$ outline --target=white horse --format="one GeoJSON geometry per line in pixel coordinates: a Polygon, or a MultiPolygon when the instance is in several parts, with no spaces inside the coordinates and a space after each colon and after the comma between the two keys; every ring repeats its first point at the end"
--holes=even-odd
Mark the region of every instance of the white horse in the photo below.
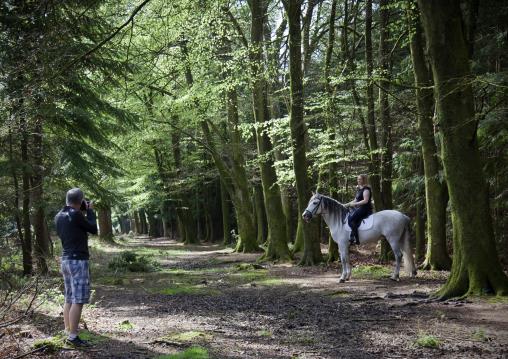
{"type": "MultiPolygon", "coordinates": [[[[409,224],[411,220],[406,215],[394,210],[384,210],[373,214],[373,226],[365,230],[359,229],[359,238],[360,244],[377,241],[382,238],[386,238],[392,249],[396,260],[395,270],[390,278],[395,281],[399,281],[400,264],[403,256],[406,267],[411,277],[415,277],[417,272],[414,262],[410,240],[409,224]]],[[[351,278],[351,267],[349,258],[350,232],[346,230],[346,226],[348,210],[345,206],[332,198],[316,193],[311,198],[302,216],[305,221],[309,222],[313,216],[321,214],[324,220],[330,229],[333,240],[338,244],[342,266],[342,274],[339,281],[342,283],[351,278]]]]}

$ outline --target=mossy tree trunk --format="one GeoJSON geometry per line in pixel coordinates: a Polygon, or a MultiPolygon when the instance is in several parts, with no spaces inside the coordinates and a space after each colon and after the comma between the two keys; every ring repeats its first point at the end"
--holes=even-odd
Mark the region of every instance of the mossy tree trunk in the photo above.
{"type": "MultiPolygon", "coordinates": [[[[393,164],[392,166],[393,149],[392,126],[392,119],[390,113],[390,106],[388,96],[391,75],[389,37],[390,11],[388,7],[388,0],[380,0],[379,5],[380,28],[379,51],[379,70],[381,77],[379,84],[379,118],[381,126],[381,148],[380,167],[381,179],[380,183],[381,187],[382,210],[393,209],[392,180],[393,164]]],[[[392,259],[391,247],[385,239],[381,240],[380,262],[386,262],[392,259]]]]}
{"type": "Polygon", "coordinates": [[[418,4],[421,12],[422,22],[428,45],[435,88],[439,129],[441,139],[443,164],[449,191],[453,230],[453,261],[450,275],[446,284],[436,293],[443,298],[455,297],[493,293],[500,295],[508,295],[508,280],[501,267],[496,250],[486,182],[483,173],[477,138],[477,123],[475,116],[468,49],[464,36],[463,22],[459,0],[419,0],[418,4]]]}
{"type": "Polygon", "coordinates": [[[267,239],[267,227],[266,212],[264,207],[263,194],[262,188],[260,184],[256,184],[254,187],[254,194],[253,192],[254,200],[254,204],[256,216],[257,230],[257,244],[264,244],[267,239]]]}
{"type": "Polygon", "coordinates": [[[372,75],[373,73],[373,61],[372,38],[372,0],[366,0],[365,21],[365,54],[367,77],[366,97],[367,107],[367,119],[366,123],[370,154],[369,175],[373,198],[375,207],[377,211],[382,210],[382,203],[380,179],[379,166],[379,149],[377,139],[374,103],[374,88],[372,75]]]}
{"type": "Polygon", "coordinates": [[[264,78],[263,23],[269,1],[265,0],[251,0],[249,4],[251,11],[251,34],[250,61],[252,72],[252,101],[255,120],[257,124],[256,129],[256,138],[261,179],[268,230],[267,239],[267,248],[263,259],[274,260],[278,259],[285,260],[290,258],[289,249],[287,243],[286,220],[282,207],[281,194],[277,181],[277,177],[274,165],[273,149],[272,144],[267,132],[270,116],[268,108],[268,86],[264,78]]]}
{"type": "MultiPolygon", "coordinates": [[[[328,135],[328,139],[331,143],[335,143],[335,127],[334,123],[336,108],[334,98],[334,90],[330,83],[330,70],[335,38],[335,23],[337,0],[333,0],[331,5],[328,30],[328,40],[325,57],[325,66],[324,71],[325,89],[328,95],[328,99],[326,115],[326,124],[328,135]]],[[[325,178],[324,172],[327,171],[328,193],[333,198],[337,198],[338,193],[337,188],[338,181],[337,174],[337,163],[331,162],[327,167],[322,169],[319,174],[319,179],[325,178]]],[[[328,256],[327,261],[328,263],[336,261],[339,259],[338,245],[333,239],[330,233],[328,233],[328,256]]],[[[342,39],[342,58],[347,58],[347,27],[346,22],[348,21],[347,10],[347,0],[345,3],[345,12],[342,39]]],[[[318,192],[322,192],[321,186],[322,180],[318,180],[318,192]]]]}
{"type": "Polygon", "coordinates": [[[221,199],[222,222],[223,230],[223,245],[231,245],[231,234],[230,213],[231,211],[228,193],[222,180],[220,181],[221,199]]]}
{"type": "Polygon", "coordinates": [[[426,257],[421,269],[447,270],[451,269],[451,260],[446,249],[446,209],[448,200],[446,183],[439,173],[440,165],[434,133],[433,115],[434,99],[432,88],[432,77],[425,58],[422,31],[417,11],[408,13],[410,24],[410,47],[416,88],[416,95],[418,115],[418,128],[422,143],[422,153],[424,166],[426,211],[427,215],[427,233],[428,237],[426,257]]]}
{"type": "Polygon", "coordinates": [[[306,126],[303,113],[304,105],[301,42],[301,8],[302,2],[298,0],[288,0],[284,5],[286,10],[289,28],[290,84],[290,121],[292,145],[293,161],[297,193],[298,207],[299,227],[303,236],[303,254],[300,264],[305,265],[313,265],[323,260],[320,248],[320,241],[318,237],[318,229],[319,221],[314,221],[306,225],[301,226],[301,214],[306,207],[309,200],[312,194],[307,171],[308,167],[306,155],[306,145],[305,138],[306,126]]]}

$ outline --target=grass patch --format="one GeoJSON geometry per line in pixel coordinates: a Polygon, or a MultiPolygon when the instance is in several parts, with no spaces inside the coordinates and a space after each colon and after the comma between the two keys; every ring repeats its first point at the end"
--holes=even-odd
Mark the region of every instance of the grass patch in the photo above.
{"type": "Polygon", "coordinates": [[[207,288],[201,285],[179,284],[163,289],[157,290],[158,293],[166,295],[176,295],[180,294],[189,295],[217,295],[221,293],[218,290],[207,288]]]}
{"type": "Polygon", "coordinates": [[[87,330],[80,330],[78,336],[82,339],[90,343],[91,344],[97,344],[108,340],[109,338],[105,336],[99,334],[95,334],[87,330]]]}
{"type": "Polygon", "coordinates": [[[212,334],[202,331],[187,331],[183,332],[179,332],[170,334],[162,338],[171,341],[190,343],[188,342],[199,342],[208,341],[213,338],[212,334]]]}
{"type": "Polygon", "coordinates": [[[134,328],[134,324],[133,324],[128,320],[124,320],[118,324],[118,328],[122,330],[126,331],[130,330],[134,328]]]}
{"type": "Polygon", "coordinates": [[[361,265],[353,268],[353,275],[358,278],[369,279],[380,279],[391,275],[391,270],[383,266],[379,265],[361,265]]]}
{"type": "Polygon", "coordinates": [[[174,354],[164,355],[156,357],[158,359],[209,359],[209,355],[207,350],[201,347],[192,347],[190,348],[189,348],[184,351],[174,354]]]}
{"type": "Polygon", "coordinates": [[[55,336],[48,338],[36,340],[33,345],[33,349],[38,349],[44,347],[43,352],[48,353],[54,353],[64,348],[64,343],[66,336],[62,333],[55,336]]]}
{"type": "Polygon", "coordinates": [[[508,304],[508,296],[501,296],[497,295],[499,296],[493,296],[487,299],[487,302],[493,304],[508,304]]]}
{"type": "Polygon", "coordinates": [[[483,328],[479,328],[475,330],[474,330],[472,335],[473,339],[484,342],[489,341],[490,339],[483,328]]]}
{"type": "Polygon", "coordinates": [[[97,276],[95,279],[96,282],[100,284],[107,285],[125,285],[129,284],[129,283],[128,279],[118,276],[97,276]]]}
{"type": "Polygon", "coordinates": [[[267,330],[261,330],[256,332],[257,335],[263,337],[272,337],[273,333],[271,331],[267,330]]]}
{"type": "Polygon", "coordinates": [[[281,285],[285,283],[283,279],[277,278],[266,278],[255,282],[258,283],[256,284],[267,286],[274,286],[281,285]]]}
{"type": "Polygon", "coordinates": [[[309,346],[316,344],[316,338],[310,335],[304,334],[300,334],[292,337],[289,341],[290,344],[297,344],[309,346]]]}
{"type": "Polygon", "coordinates": [[[352,296],[350,295],[352,294],[347,291],[343,290],[339,290],[327,294],[328,296],[333,297],[345,297],[352,296]]]}
{"type": "Polygon", "coordinates": [[[125,271],[136,272],[151,272],[156,271],[160,269],[160,264],[155,260],[147,256],[143,255],[139,255],[138,253],[131,251],[123,251],[120,255],[113,258],[108,264],[108,268],[111,270],[125,272],[125,271]]]}
{"type": "Polygon", "coordinates": [[[416,340],[415,339],[415,344],[421,347],[430,348],[438,348],[441,343],[441,342],[437,337],[423,333],[422,332],[416,340]]]}

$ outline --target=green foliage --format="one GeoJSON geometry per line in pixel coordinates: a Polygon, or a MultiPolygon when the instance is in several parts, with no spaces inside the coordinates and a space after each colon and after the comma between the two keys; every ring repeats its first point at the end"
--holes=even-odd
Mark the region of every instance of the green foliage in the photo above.
{"type": "Polygon", "coordinates": [[[209,357],[208,351],[206,349],[199,347],[192,347],[176,354],[174,354],[158,356],[157,359],[208,359],[209,357]]]}
{"type": "Polygon", "coordinates": [[[357,278],[370,279],[379,279],[387,277],[391,274],[391,270],[385,266],[377,265],[361,265],[353,268],[353,276],[357,278]]]}
{"type": "Polygon", "coordinates": [[[119,271],[142,272],[149,272],[156,271],[160,269],[160,264],[155,260],[144,255],[140,255],[132,251],[123,251],[120,255],[116,256],[108,263],[108,267],[110,270],[119,271]]]}
{"type": "Polygon", "coordinates": [[[435,336],[423,333],[420,333],[418,337],[415,341],[414,343],[418,346],[428,348],[438,348],[441,344],[443,342],[436,337],[435,336]]]}
{"type": "Polygon", "coordinates": [[[65,342],[66,335],[62,333],[55,336],[43,339],[39,339],[34,342],[33,347],[35,349],[43,348],[45,349],[41,349],[46,353],[54,353],[62,349],[65,345],[64,340],[65,342]]]}
{"type": "Polygon", "coordinates": [[[126,331],[130,330],[134,328],[134,324],[133,324],[128,320],[124,320],[118,324],[118,328],[124,331],[126,331]]]}

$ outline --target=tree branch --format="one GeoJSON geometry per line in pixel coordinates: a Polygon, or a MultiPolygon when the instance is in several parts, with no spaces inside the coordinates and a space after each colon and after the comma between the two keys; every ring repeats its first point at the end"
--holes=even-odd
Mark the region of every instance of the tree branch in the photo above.
{"type": "Polygon", "coordinates": [[[136,7],[127,20],[112,33],[91,49],[79,56],[75,58],[61,69],[53,78],[63,73],[69,69],[74,65],[80,61],[93,53],[99,49],[112,39],[123,29],[132,22],[134,18],[137,14],[147,3],[152,0],[144,0],[141,4],[136,7]]]}

